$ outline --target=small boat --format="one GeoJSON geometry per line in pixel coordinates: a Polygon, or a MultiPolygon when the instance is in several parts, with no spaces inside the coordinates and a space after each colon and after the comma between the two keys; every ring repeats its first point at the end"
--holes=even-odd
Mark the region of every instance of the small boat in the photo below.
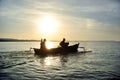
{"type": "Polygon", "coordinates": [[[46,55],[53,55],[62,54],[66,54],[72,52],[77,52],[78,51],[79,43],[77,44],[66,47],[60,47],[48,49],[43,49],[33,48],[35,53],[36,54],[48,56],[46,55]]]}
{"type": "Polygon", "coordinates": [[[93,51],[89,51],[85,50],[85,47],[79,47],[79,43],[77,44],[75,44],[70,46],[64,47],[60,47],[48,49],[45,49],[33,48],[35,53],[35,55],[45,56],[49,56],[54,55],[52,56],[57,55],[65,55],[73,53],[71,54],[75,53],[73,54],[78,53],[88,53],[93,51]],[[82,48],[84,50],[82,51],[78,51],[78,48],[82,48]]]}

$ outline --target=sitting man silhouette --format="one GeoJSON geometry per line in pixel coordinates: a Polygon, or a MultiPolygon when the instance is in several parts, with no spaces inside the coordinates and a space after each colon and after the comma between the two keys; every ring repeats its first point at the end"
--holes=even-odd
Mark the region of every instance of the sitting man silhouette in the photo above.
{"type": "Polygon", "coordinates": [[[64,37],[63,39],[60,43],[59,45],[62,47],[68,47],[69,43],[70,42],[65,42],[66,39],[64,37]]]}

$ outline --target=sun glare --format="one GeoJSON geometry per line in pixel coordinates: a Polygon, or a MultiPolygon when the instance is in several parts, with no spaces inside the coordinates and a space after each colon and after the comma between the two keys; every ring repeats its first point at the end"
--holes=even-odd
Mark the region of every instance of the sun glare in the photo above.
{"type": "Polygon", "coordinates": [[[49,34],[55,32],[58,26],[58,22],[55,17],[51,16],[43,16],[38,22],[38,26],[40,30],[40,32],[43,34],[47,34],[45,33],[49,34]]]}
{"type": "Polygon", "coordinates": [[[53,58],[51,57],[46,57],[45,60],[45,65],[51,65],[53,63],[51,63],[53,58]]]}
{"type": "Polygon", "coordinates": [[[46,45],[47,49],[53,48],[54,46],[52,42],[46,42],[46,45]]]}

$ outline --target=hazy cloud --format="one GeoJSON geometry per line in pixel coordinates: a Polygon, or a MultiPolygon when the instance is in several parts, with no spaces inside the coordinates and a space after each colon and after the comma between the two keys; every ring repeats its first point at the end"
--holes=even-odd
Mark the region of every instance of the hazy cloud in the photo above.
{"type": "MultiPolygon", "coordinates": [[[[24,27],[29,24],[34,25],[32,22],[34,22],[33,19],[35,20],[36,19],[42,15],[45,14],[51,14],[59,17],[61,20],[64,26],[66,26],[65,29],[69,26],[71,31],[74,33],[78,32],[77,34],[81,31],[82,28],[84,30],[83,33],[88,33],[95,34],[97,30],[99,33],[99,31],[106,35],[106,36],[110,34],[110,33],[116,35],[120,33],[120,11],[120,1],[118,0],[0,0],[0,25],[1,23],[0,29],[1,27],[0,31],[4,32],[5,30],[7,33],[7,30],[6,30],[8,26],[12,28],[17,30],[16,26],[21,27],[17,25],[20,25],[24,27]]],[[[28,29],[29,31],[29,26],[26,30],[28,29]]]]}

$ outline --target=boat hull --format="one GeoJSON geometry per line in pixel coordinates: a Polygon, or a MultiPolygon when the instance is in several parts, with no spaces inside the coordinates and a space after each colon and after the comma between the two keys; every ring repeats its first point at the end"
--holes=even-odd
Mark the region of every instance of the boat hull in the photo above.
{"type": "Polygon", "coordinates": [[[67,54],[73,52],[77,52],[78,51],[79,43],[71,46],[65,47],[64,48],[62,47],[55,48],[49,49],[43,49],[45,50],[41,49],[33,48],[35,53],[36,54],[45,56],[52,55],[65,54],[67,54]]]}

